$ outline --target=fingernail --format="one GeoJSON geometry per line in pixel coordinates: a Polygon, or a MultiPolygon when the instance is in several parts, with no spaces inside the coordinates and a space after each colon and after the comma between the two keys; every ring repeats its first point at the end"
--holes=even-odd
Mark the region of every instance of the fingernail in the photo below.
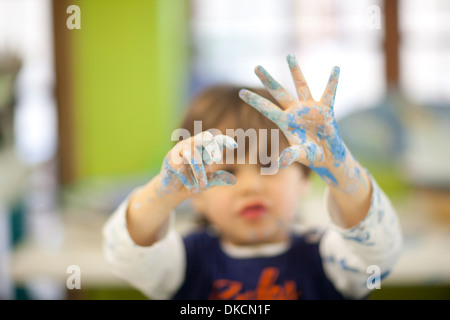
{"type": "Polygon", "coordinates": [[[248,91],[249,90],[243,89],[242,88],[239,92],[239,96],[244,99],[245,98],[248,91]]]}
{"type": "Polygon", "coordinates": [[[256,72],[254,73],[264,73],[266,72],[264,68],[260,65],[258,65],[259,66],[256,66],[254,71],[256,72]]]}
{"type": "Polygon", "coordinates": [[[340,67],[336,66],[334,67],[333,68],[333,73],[335,74],[339,74],[340,72],[340,67]]]}

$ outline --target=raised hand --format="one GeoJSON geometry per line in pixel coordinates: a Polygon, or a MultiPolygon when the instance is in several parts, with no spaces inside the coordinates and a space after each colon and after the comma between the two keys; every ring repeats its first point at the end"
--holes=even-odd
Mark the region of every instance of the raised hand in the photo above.
{"type": "Polygon", "coordinates": [[[235,149],[238,145],[232,138],[225,135],[221,135],[213,136],[210,132],[206,131],[200,133],[193,137],[178,142],[168,153],[164,159],[160,176],[161,183],[158,192],[166,193],[175,192],[186,190],[192,193],[196,193],[219,185],[235,185],[236,179],[231,173],[221,170],[215,172],[211,171],[211,164],[219,162],[222,158],[222,149],[227,148],[235,149]]]}
{"type": "Polygon", "coordinates": [[[288,55],[287,60],[299,100],[293,98],[262,66],[256,67],[255,72],[265,87],[279,103],[282,109],[266,99],[250,91],[242,89],[239,96],[247,103],[263,114],[269,119],[278,125],[287,138],[291,146],[285,149],[279,157],[279,167],[284,168],[297,161],[309,167],[320,175],[325,182],[348,192],[355,188],[360,179],[354,179],[360,177],[360,169],[340,137],[334,114],[334,104],[339,75],[339,67],[334,67],[323,95],[319,101],[314,100],[295,57],[288,55]]]}

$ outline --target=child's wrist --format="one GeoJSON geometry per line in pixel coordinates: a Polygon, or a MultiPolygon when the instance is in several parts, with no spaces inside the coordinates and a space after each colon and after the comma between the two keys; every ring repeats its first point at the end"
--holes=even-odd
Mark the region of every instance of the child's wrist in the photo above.
{"type": "Polygon", "coordinates": [[[140,189],[136,193],[130,200],[130,206],[135,208],[144,210],[151,207],[151,210],[166,211],[170,211],[174,209],[183,201],[189,197],[189,193],[182,190],[178,190],[174,187],[164,186],[163,180],[164,180],[160,173],[140,189]]]}
{"type": "Polygon", "coordinates": [[[176,185],[167,184],[165,176],[161,172],[151,180],[148,185],[146,189],[148,190],[150,196],[150,200],[159,202],[161,201],[167,203],[168,207],[173,209],[177,206],[183,201],[190,197],[192,194],[181,182],[176,185]]]}
{"type": "Polygon", "coordinates": [[[369,182],[369,178],[366,171],[354,157],[348,151],[345,158],[338,166],[333,165],[327,167],[331,176],[335,178],[333,180],[327,179],[326,183],[331,187],[344,193],[354,193],[357,189],[362,187],[366,189],[369,182]]]}

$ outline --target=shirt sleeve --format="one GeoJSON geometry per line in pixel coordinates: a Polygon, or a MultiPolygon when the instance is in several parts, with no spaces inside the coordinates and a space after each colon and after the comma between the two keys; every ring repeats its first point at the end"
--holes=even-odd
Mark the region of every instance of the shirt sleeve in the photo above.
{"type": "Polygon", "coordinates": [[[103,250],[106,260],[110,265],[114,274],[127,281],[133,286],[150,298],[158,300],[167,299],[171,298],[182,284],[184,280],[184,275],[186,264],[184,245],[181,235],[172,228],[174,217],[174,212],[171,213],[169,223],[159,236],[159,240],[150,246],[140,246],[133,241],[128,231],[126,221],[126,213],[130,197],[123,201],[112,215],[108,219],[103,228],[103,250]]]}
{"type": "MultiPolygon", "coordinates": [[[[320,243],[319,249],[325,273],[336,288],[347,298],[360,299],[366,297],[373,288],[380,288],[382,279],[387,276],[394,266],[400,254],[402,245],[402,234],[397,215],[390,201],[377,184],[373,177],[369,174],[372,187],[372,192],[370,209],[364,219],[357,225],[348,229],[341,228],[334,224],[325,232],[320,243]]],[[[325,193],[325,201],[327,210],[330,216],[339,216],[338,208],[327,189],[325,193]]]]}

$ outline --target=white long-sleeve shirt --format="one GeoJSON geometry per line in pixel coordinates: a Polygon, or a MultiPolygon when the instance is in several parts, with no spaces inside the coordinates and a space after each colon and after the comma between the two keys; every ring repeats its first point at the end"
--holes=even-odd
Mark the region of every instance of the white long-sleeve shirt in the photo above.
{"type": "MultiPolygon", "coordinates": [[[[401,252],[402,236],[397,216],[388,198],[371,176],[372,192],[370,209],[364,219],[355,227],[348,229],[341,228],[331,222],[330,226],[321,232],[317,244],[324,275],[344,298],[358,299],[367,296],[373,288],[379,288],[379,283],[392,269],[401,252]]],[[[170,223],[157,242],[147,247],[140,246],[133,242],[129,234],[126,223],[126,213],[129,201],[129,196],[120,205],[108,220],[103,229],[105,256],[115,274],[124,279],[152,299],[171,299],[183,285],[186,279],[188,266],[187,248],[182,236],[173,228],[174,212],[171,213],[170,223]]],[[[226,257],[237,260],[250,259],[257,257],[277,257],[288,251],[291,243],[278,243],[258,246],[257,248],[226,245],[221,244],[220,249],[226,257]]],[[[330,217],[339,217],[338,209],[327,189],[325,193],[326,208],[330,217]]]]}

